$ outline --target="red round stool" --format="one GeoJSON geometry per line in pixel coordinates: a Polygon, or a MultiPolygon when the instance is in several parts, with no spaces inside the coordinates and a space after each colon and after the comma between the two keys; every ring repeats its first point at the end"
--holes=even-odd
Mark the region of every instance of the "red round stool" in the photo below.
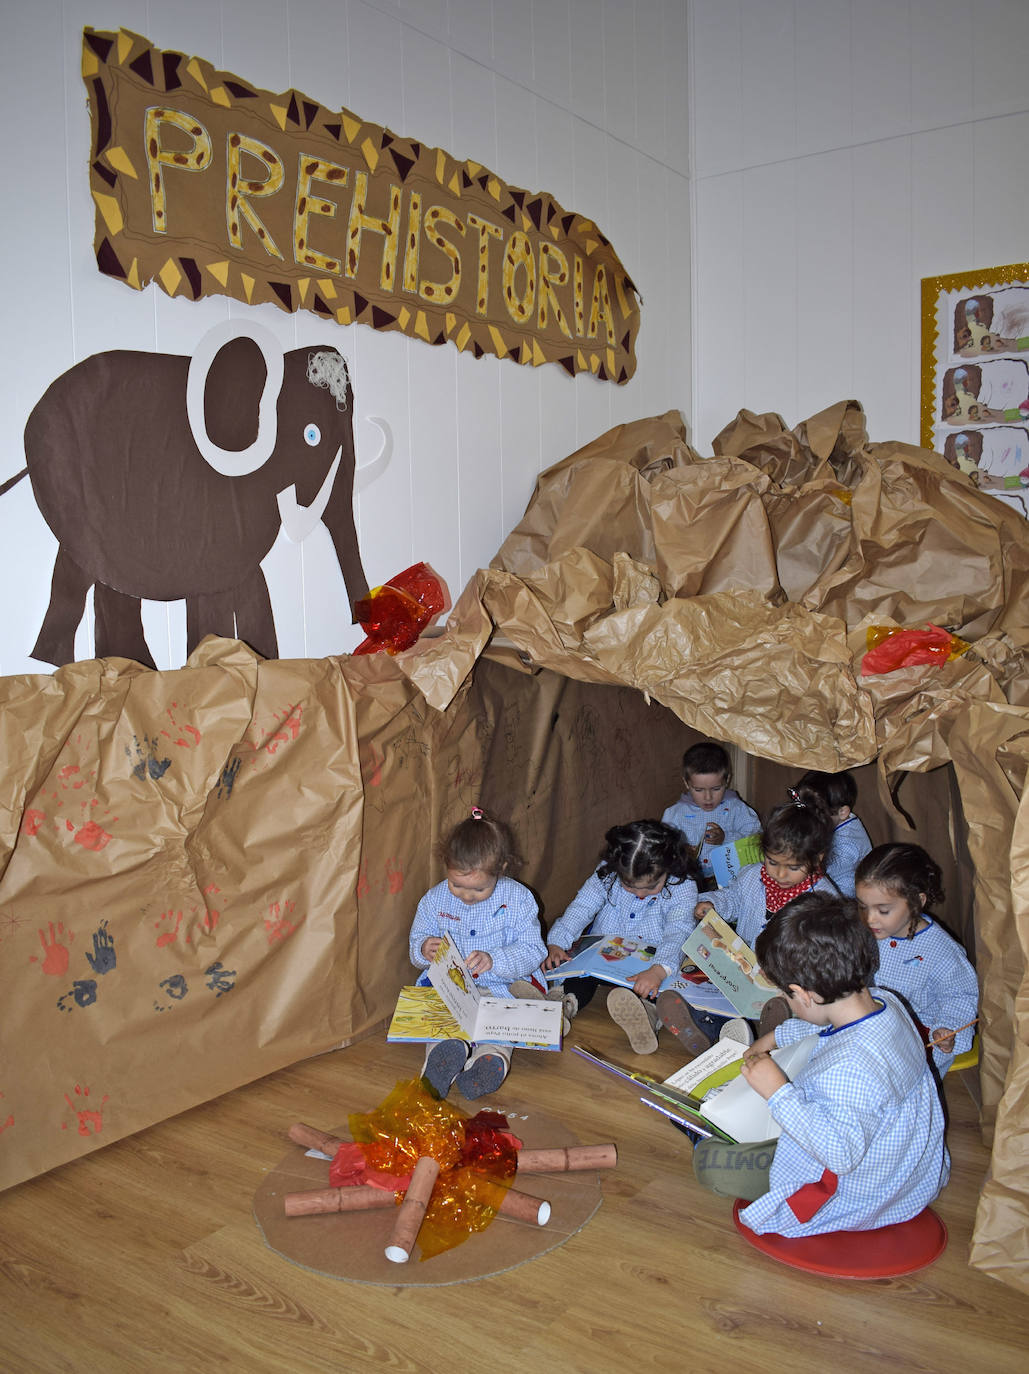
{"type": "Polygon", "coordinates": [[[733,1211],[734,1224],[749,1244],[763,1253],[791,1267],[836,1278],[866,1280],[910,1274],[929,1266],[944,1252],[948,1239],[946,1227],[936,1214],[928,1207],[909,1220],[872,1230],[828,1232],[805,1237],[784,1237],[774,1233],[756,1234],[740,1220],[740,1210],[750,1204],[737,1198],[733,1211]]]}

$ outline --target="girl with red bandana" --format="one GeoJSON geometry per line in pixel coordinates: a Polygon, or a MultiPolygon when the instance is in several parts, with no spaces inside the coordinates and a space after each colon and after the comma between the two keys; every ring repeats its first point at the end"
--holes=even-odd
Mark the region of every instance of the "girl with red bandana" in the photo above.
{"type": "MultiPolygon", "coordinates": [[[[764,862],[746,866],[728,887],[705,894],[694,911],[699,922],[712,910],[728,922],[751,949],[769,918],[797,896],[810,891],[823,891],[839,896],[837,885],[825,874],[825,859],[833,834],[833,820],[814,797],[781,805],[770,813],[761,832],[764,862]]],[[[723,1018],[705,1015],[698,1025],[698,1017],[675,991],[661,993],[657,1008],[662,1023],[696,1054],[729,1023],[723,1018]]],[[[760,1034],[766,1034],[790,1014],[784,998],[773,998],[767,1005],[760,1024],[760,1034]]],[[[744,1022],[739,1022],[733,1038],[753,1039],[744,1022]]]]}

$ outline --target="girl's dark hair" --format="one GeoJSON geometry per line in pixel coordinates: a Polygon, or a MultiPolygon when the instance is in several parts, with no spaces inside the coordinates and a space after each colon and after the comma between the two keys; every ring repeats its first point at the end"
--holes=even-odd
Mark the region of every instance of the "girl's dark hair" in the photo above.
{"type": "Polygon", "coordinates": [[[912,936],[923,906],[931,907],[944,897],[941,868],[920,846],[908,843],[887,843],[874,848],[860,860],[855,871],[855,883],[875,883],[904,898],[909,907],[912,917],[908,935],[912,936]]]}
{"type": "Polygon", "coordinates": [[[857,799],[857,785],[852,775],[848,772],[830,773],[810,770],[798,781],[793,790],[801,800],[807,802],[813,796],[831,813],[844,806],[853,808],[857,799]]]}
{"type": "Polygon", "coordinates": [[[607,831],[597,872],[600,879],[613,878],[634,883],[664,874],[671,884],[677,884],[688,878],[695,878],[695,861],[692,850],[682,833],[677,829],[660,821],[647,819],[616,826],[607,831]]]}
{"type": "Polygon", "coordinates": [[[801,799],[775,808],[766,818],[762,831],[762,846],[765,853],[789,855],[805,866],[810,875],[820,870],[832,838],[833,824],[821,801],[812,795],[809,799],[801,799]]]}
{"type": "Polygon", "coordinates": [[[697,774],[715,773],[723,775],[727,782],[731,775],[731,763],[728,753],[724,747],[712,741],[701,741],[688,748],[682,758],[682,774],[684,781],[697,774]]]}
{"type": "Polygon", "coordinates": [[[444,866],[465,872],[477,869],[499,877],[522,863],[510,826],[479,807],[474,807],[470,816],[456,825],[439,847],[444,866]]]}
{"type": "Polygon", "coordinates": [[[771,917],[755,941],[755,952],[762,970],[775,985],[785,992],[793,985],[814,993],[828,1004],[870,985],[879,966],[878,943],[868,926],[862,921],[853,900],[825,892],[807,892],[793,899],[771,917]]]}

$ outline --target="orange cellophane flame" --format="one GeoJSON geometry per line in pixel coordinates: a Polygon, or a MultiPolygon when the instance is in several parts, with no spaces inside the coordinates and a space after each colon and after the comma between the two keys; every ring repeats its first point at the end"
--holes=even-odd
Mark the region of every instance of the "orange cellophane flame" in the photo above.
{"type": "Polygon", "coordinates": [[[462,1243],[470,1234],[485,1229],[493,1219],[516,1172],[519,1141],[506,1130],[507,1120],[497,1113],[481,1112],[469,1119],[459,1109],[434,1097],[419,1079],[398,1083],[378,1108],[369,1113],[349,1116],[349,1131],[364,1153],[368,1170],[381,1175],[393,1175],[402,1188],[420,1156],[432,1156],[441,1168],[417,1239],[423,1260],[462,1243]]]}

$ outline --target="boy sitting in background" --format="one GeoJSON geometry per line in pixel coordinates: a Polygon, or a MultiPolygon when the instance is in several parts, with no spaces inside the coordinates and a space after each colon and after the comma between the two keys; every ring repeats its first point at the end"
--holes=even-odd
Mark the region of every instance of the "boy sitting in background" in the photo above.
{"type": "Polygon", "coordinates": [[[742,801],[734,790],[730,789],[731,765],[727,751],[720,745],[711,741],[701,741],[689,748],[682,758],[683,793],[678,801],[664,811],[662,821],[683,833],[698,859],[702,876],[701,890],[709,890],[717,885],[707,850],[756,833],[762,828],[758,814],[742,801]]]}
{"type": "Polygon", "coordinates": [[[808,892],[776,912],[757,939],[756,952],[765,974],[781,988],[794,1016],[745,1050],[741,1073],[764,1099],[783,1132],[777,1141],[741,1146],[703,1139],[694,1149],[694,1170],[701,1183],[719,1193],[751,1200],[739,1217],[753,1232],[800,1236],[839,1230],[870,1230],[911,1219],[935,1198],[949,1177],[950,1159],[944,1143],[943,1109],[919,1033],[898,998],[883,989],[868,989],[879,965],[875,938],[859,916],[855,903],[826,893],[808,892]],[[822,1027],[810,1059],[791,1084],[770,1055],[771,1050],[810,1035],[810,1026],[822,1027]]]}

